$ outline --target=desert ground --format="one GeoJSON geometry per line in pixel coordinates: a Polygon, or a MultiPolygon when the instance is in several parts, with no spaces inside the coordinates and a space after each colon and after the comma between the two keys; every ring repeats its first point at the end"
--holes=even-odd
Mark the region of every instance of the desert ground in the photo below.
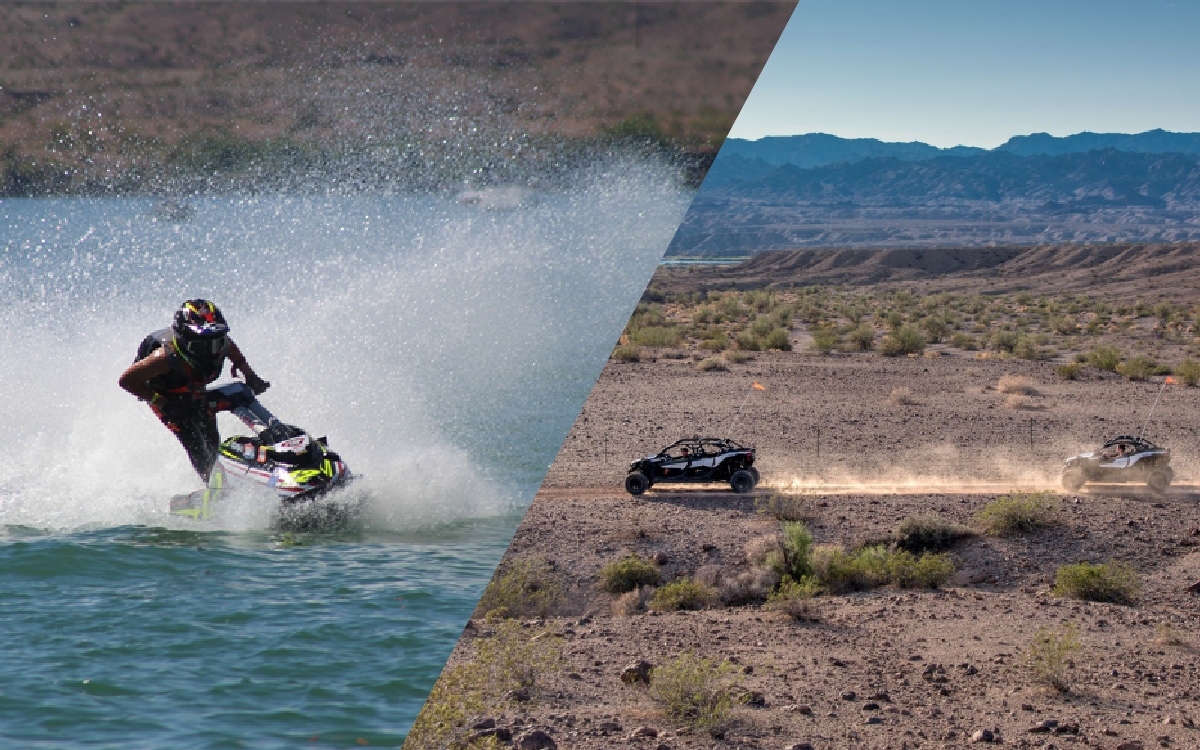
{"type": "MultiPolygon", "coordinates": [[[[810,324],[791,322],[792,351],[747,352],[705,372],[696,365],[711,354],[686,335],[675,348],[641,348],[639,361],[610,360],[512,542],[497,578],[525,561],[536,561],[562,592],[544,618],[525,613],[519,631],[562,657],[526,676],[530,687],[471,705],[455,735],[461,741],[512,741],[517,747],[604,748],[946,748],[999,743],[1017,747],[1200,748],[1200,665],[1200,598],[1188,589],[1200,576],[1200,388],[1130,378],[1083,364],[1075,380],[1064,379],[1055,369],[1078,358],[1065,344],[1037,360],[931,344],[923,356],[884,357],[877,351],[813,352],[810,324]],[[907,517],[932,514],[973,531],[951,548],[956,572],[937,589],[883,587],[814,596],[799,619],[745,593],[756,575],[754,547],[776,537],[781,525],[764,507],[783,498],[798,507],[817,544],[853,549],[883,539],[907,517]],[[694,435],[728,437],[754,447],[763,482],[750,494],[736,494],[724,485],[658,485],[636,498],[622,491],[628,462],[694,435]],[[1062,460],[1116,435],[1142,432],[1172,451],[1176,482],[1161,494],[1139,484],[1087,485],[1077,493],[1060,490],[1062,460]],[[716,681],[733,705],[713,731],[686,714],[672,714],[655,686],[621,680],[638,661],[662,668],[691,653],[727,665],[716,681]],[[601,569],[632,554],[655,564],[662,584],[688,580],[710,587],[707,602],[693,611],[657,611],[644,605],[650,591],[619,596],[600,589],[601,569]],[[1141,588],[1126,604],[1091,602],[1053,593],[1059,567],[1083,562],[1128,564],[1141,588]],[[1046,527],[1005,535],[986,533],[975,515],[999,497],[1041,491],[1050,508],[1046,527]],[[1028,657],[1037,633],[1075,632],[1080,648],[1063,660],[1056,688],[1033,672],[1028,657]],[[1002,379],[1024,384],[1027,397],[1014,401],[1000,388],[1002,379]]],[[[482,663],[479,650],[514,627],[480,609],[467,629],[442,677],[445,682],[482,663]]],[[[1136,322],[1102,334],[1131,351],[1153,332],[1136,322]]],[[[1188,337],[1174,340],[1172,358],[1195,350],[1188,337]]],[[[878,283],[846,288],[849,293],[884,294],[878,283]]],[[[936,293],[937,281],[924,278],[921,294],[936,293]]],[[[1188,295],[1178,278],[1168,289],[1188,295]]],[[[703,270],[685,274],[703,285],[703,270]]],[[[1138,295],[1158,293],[1139,284],[1138,295]]]]}

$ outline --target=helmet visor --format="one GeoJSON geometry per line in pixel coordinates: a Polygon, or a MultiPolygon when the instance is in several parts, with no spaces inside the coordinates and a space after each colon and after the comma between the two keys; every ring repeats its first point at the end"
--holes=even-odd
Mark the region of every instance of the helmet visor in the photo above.
{"type": "Polygon", "coordinates": [[[228,344],[228,338],[227,334],[221,333],[219,334],[179,342],[187,353],[194,356],[214,356],[224,351],[228,344]]]}

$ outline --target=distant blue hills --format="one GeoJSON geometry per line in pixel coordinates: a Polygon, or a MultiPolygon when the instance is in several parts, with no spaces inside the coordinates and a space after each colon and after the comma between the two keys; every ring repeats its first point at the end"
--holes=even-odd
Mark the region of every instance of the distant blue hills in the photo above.
{"type": "Polygon", "coordinates": [[[706,179],[706,185],[713,187],[739,182],[752,182],[768,176],[784,165],[804,169],[853,164],[872,159],[921,162],[950,157],[972,159],[1000,153],[1022,156],[1058,156],[1106,150],[1146,154],[1200,154],[1200,133],[1178,133],[1158,129],[1136,134],[1084,132],[1059,138],[1045,133],[1016,136],[994,149],[961,146],[941,148],[921,142],[887,142],[871,138],[847,139],[821,133],[766,137],[755,141],[733,138],[727,139],[706,179]]]}

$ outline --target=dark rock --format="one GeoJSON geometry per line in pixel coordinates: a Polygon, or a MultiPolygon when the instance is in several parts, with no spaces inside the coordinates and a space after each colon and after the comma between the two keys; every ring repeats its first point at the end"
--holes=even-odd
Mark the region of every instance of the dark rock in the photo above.
{"type": "Polygon", "coordinates": [[[646,685],[650,684],[651,679],[651,675],[654,665],[647,661],[643,660],[638,660],[626,666],[623,670],[620,676],[621,681],[626,684],[641,684],[646,685]]]}
{"type": "Polygon", "coordinates": [[[658,735],[658,730],[655,728],[647,726],[643,726],[634,730],[629,736],[630,739],[639,738],[656,738],[658,735]]]}
{"type": "Polygon", "coordinates": [[[846,701],[851,701],[855,700],[857,696],[855,692],[847,690],[840,693],[841,700],[846,701]]]}
{"type": "Polygon", "coordinates": [[[469,729],[475,730],[490,729],[496,727],[496,722],[494,718],[481,718],[469,726],[469,729]]]}
{"type": "Polygon", "coordinates": [[[976,743],[983,742],[989,743],[994,741],[995,737],[992,731],[988,729],[982,729],[975,732],[971,737],[971,741],[976,743]]]}
{"type": "Polygon", "coordinates": [[[754,691],[749,691],[741,695],[740,702],[746,705],[758,707],[762,707],[766,706],[766,699],[762,692],[754,691]]]}
{"type": "Polygon", "coordinates": [[[502,742],[512,742],[512,731],[506,727],[496,727],[494,728],[480,730],[472,735],[472,739],[485,739],[489,737],[493,737],[502,742]]]}
{"type": "Polygon", "coordinates": [[[875,711],[880,710],[880,704],[873,702],[868,702],[863,705],[862,708],[863,711],[875,711]]]}
{"type": "Polygon", "coordinates": [[[669,562],[670,558],[666,553],[660,551],[653,556],[653,560],[656,564],[661,566],[665,565],[669,562]]]}
{"type": "Polygon", "coordinates": [[[797,743],[787,746],[784,750],[814,750],[814,746],[807,742],[800,742],[802,743],[797,743]]]}
{"type": "Polygon", "coordinates": [[[531,700],[531,695],[529,691],[525,689],[519,689],[507,692],[504,696],[507,700],[518,702],[527,702],[531,700]]]}
{"type": "Polygon", "coordinates": [[[557,750],[557,745],[551,736],[542,730],[531,730],[517,737],[514,742],[515,746],[520,750],[557,750]]]}

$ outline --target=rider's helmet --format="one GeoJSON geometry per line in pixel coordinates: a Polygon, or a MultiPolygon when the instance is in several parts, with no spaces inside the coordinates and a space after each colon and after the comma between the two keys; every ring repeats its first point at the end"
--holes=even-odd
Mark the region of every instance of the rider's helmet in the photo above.
{"type": "Polygon", "coordinates": [[[184,302],[175,314],[172,328],[176,348],[186,358],[195,358],[203,360],[210,360],[224,353],[228,345],[229,328],[220,310],[210,301],[202,299],[194,299],[184,302]]]}

